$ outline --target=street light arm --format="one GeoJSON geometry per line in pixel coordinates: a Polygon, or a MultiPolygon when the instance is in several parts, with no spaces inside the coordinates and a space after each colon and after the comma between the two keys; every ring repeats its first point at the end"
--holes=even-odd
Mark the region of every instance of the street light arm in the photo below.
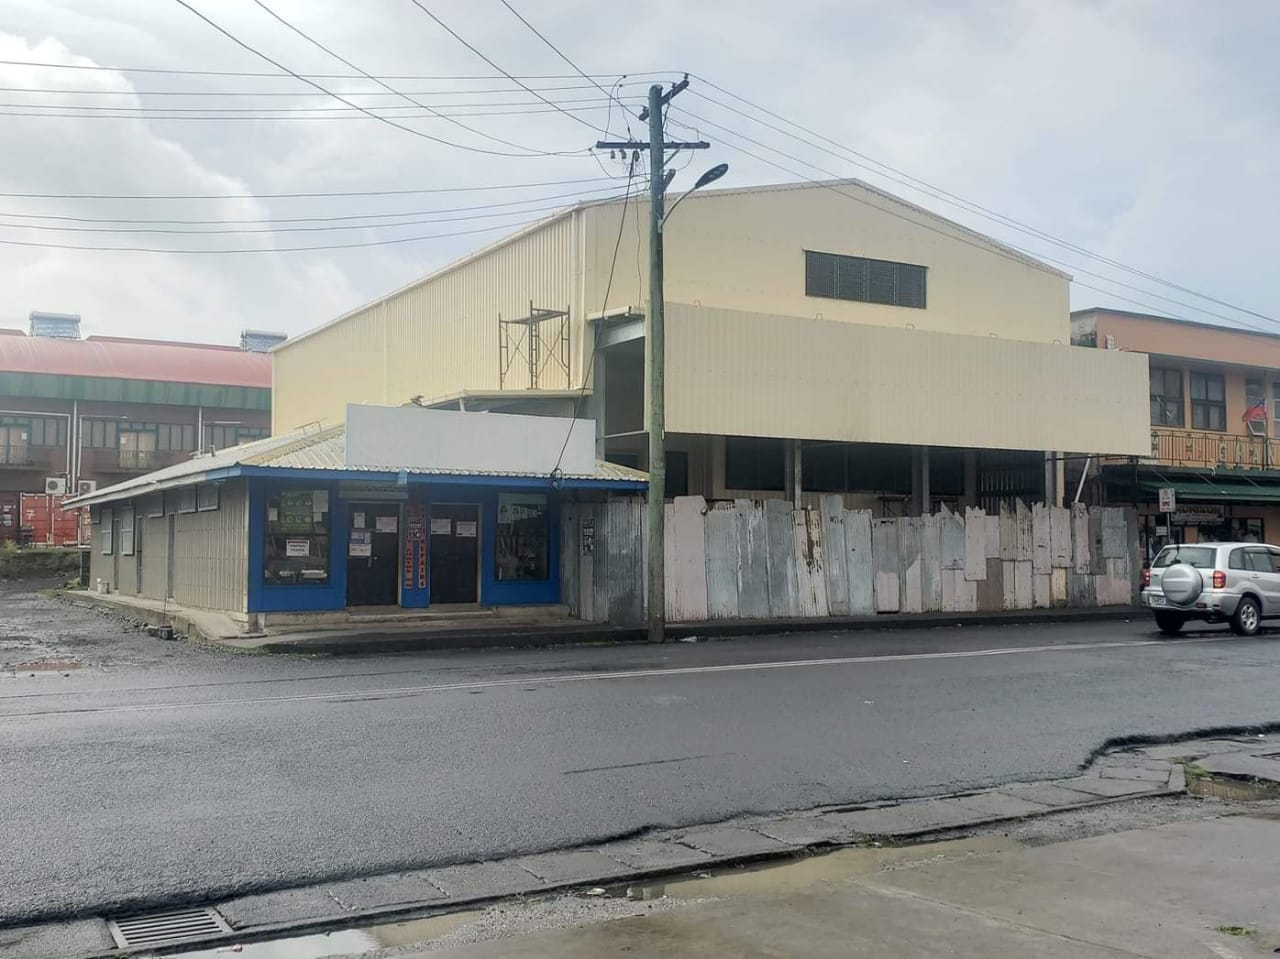
{"type": "Polygon", "coordinates": [[[683,193],[671,206],[660,219],[658,223],[659,233],[668,219],[683,200],[699,189],[721,178],[728,170],[728,163],[722,163],[706,171],[695,183],[692,188],[683,193]]]}

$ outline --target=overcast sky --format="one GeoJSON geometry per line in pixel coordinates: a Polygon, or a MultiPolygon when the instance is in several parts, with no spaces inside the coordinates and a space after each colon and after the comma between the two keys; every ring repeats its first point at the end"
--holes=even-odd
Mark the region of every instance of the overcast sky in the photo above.
{"type": "MultiPolygon", "coordinates": [[[[442,120],[364,80],[319,79],[315,82],[453,147],[366,117],[254,56],[173,0],[7,0],[0,7],[0,60],[93,66],[278,74],[224,77],[0,64],[0,192],[57,197],[0,197],[1,326],[24,326],[31,309],[81,313],[86,332],[232,342],[246,326],[298,333],[409,281],[577,195],[602,196],[619,189],[620,163],[581,154],[605,125],[624,136],[620,113],[496,0],[421,0],[423,5],[508,73],[516,74],[586,123],[554,110],[501,76],[408,0],[262,0],[265,6],[370,74],[423,77],[386,82],[442,113],[488,115],[442,120]],[[57,246],[266,251],[215,255],[67,250],[57,246]],[[438,191],[390,196],[267,197],[279,193],[348,193],[392,190],[438,191]],[[363,244],[408,237],[412,242],[296,252],[284,248],[363,244]],[[142,193],[234,197],[225,199],[137,199],[142,193]],[[512,190],[440,190],[575,181],[512,190]],[[127,199],[62,199],[74,193],[127,195],[127,199]]],[[[677,190],[714,162],[732,163],[726,186],[855,175],[1052,261],[1077,276],[1073,306],[1110,305],[1214,322],[1225,316],[1266,330],[1280,327],[996,223],[887,177],[848,150],[1126,266],[1269,317],[1280,317],[1272,224],[1280,220],[1276,175],[1280,146],[1279,5],[1272,0],[906,0],[893,4],[847,0],[656,1],[640,7],[578,0],[510,0],[515,8],[587,72],[635,104],[651,80],[696,75],[672,112],[670,135],[701,135],[716,144],[675,180],[677,190]],[[723,103],[783,126],[713,88],[707,80],[840,144],[791,128],[785,136],[729,110],[723,103]],[[736,152],[734,143],[786,170],[736,152]]],[[[190,0],[191,4],[235,36],[299,74],[352,74],[250,0],[190,0]]]]}

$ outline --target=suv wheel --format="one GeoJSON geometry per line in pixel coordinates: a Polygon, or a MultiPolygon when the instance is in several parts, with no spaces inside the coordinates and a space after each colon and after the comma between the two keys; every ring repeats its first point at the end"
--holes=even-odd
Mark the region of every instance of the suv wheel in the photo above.
{"type": "Polygon", "coordinates": [[[1237,635],[1248,636],[1256,635],[1260,627],[1260,609],[1257,601],[1249,597],[1244,597],[1240,601],[1232,618],[1231,625],[1232,629],[1237,635]]]}
{"type": "Polygon", "coordinates": [[[1155,615],[1155,621],[1157,626],[1162,633],[1169,635],[1175,635],[1181,630],[1186,621],[1186,617],[1176,613],[1162,612],[1157,612],[1155,615]]]}

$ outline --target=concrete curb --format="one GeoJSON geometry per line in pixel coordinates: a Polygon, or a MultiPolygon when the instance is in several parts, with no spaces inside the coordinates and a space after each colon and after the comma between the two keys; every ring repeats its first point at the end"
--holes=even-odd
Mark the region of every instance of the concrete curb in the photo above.
{"type": "MultiPolygon", "coordinates": [[[[572,645],[617,645],[643,643],[648,640],[644,628],[585,623],[580,626],[533,627],[454,630],[423,633],[362,631],[359,635],[343,635],[292,641],[285,637],[253,647],[258,651],[273,653],[304,653],[336,656],[432,650],[495,648],[533,648],[572,645]]],[[[975,626],[1047,624],[1130,620],[1144,612],[1135,606],[1074,610],[1040,610],[979,613],[919,614],[810,619],[730,620],[670,624],[665,632],[669,640],[711,639],[823,631],[856,632],[975,626]]]]}
{"type": "MultiPolygon", "coordinates": [[[[635,837],[481,863],[458,864],[282,889],[211,902],[235,930],[224,935],[181,944],[186,948],[211,948],[306,933],[320,933],[357,925],[438,915],[489,904],[516,896],[543,895],[590,886],[616,886],[738,865],[791,858],[874,841],[889,843],[917,840],[995,824],[1142,798],[1180,795],[1186,791],[1183,765],[1130,752],[1110,757],[1088,773],[1067,779],[1022,783],[898,802],[877,802],[652,832],[635,837]]],[[[79,951],[64,951],[47,959],[105,959],[149,951],[109,949],[87,944],[79,951]]],[[[157,903],[116,914],[183,908],[181,903],[157,903]]]]}

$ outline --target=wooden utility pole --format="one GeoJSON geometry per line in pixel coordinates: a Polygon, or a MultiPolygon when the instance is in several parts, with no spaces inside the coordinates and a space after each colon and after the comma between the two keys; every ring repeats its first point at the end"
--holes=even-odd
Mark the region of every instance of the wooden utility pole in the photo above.
{"type": "Polygon", "coordinates": [[[666,150],[697,150],[710,148],[708,142],[669,142],[664,139],[663,108],[689,84],[687,77],[664,92],[660,84],[649,88],[648,108],[639,115],[649,123],[649,141],[600,141],[596,145],[598,149],[648,150],[650,159],[650,227],[649,250],[650,287],[646,326],[646,361],[648,456],[648,489],[646,507],[647,576],[646,625],[649,642],[663,642],[665,638],[665,573],[664,550],[665,458],[665,414],[663,244],[662,240],[665,193],[669,180],[665,172],[666,150]]]}

